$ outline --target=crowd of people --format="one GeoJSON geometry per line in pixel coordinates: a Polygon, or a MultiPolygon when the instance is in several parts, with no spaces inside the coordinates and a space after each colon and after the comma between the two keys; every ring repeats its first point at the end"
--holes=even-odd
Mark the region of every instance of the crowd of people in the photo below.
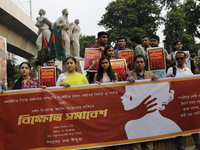
{"type": "MultiPolygon", "coordinates": [[[[135,82],[135,80],[141,80],[150,79],[153,81],[159,78],[186,76],[200,73],[200,51],[197,56],[197,51],[193,50],[190,51],[190,56],[183,51],[183,47],[181,41],[178,40],[174,42],[173,47],[174,51],[169,54],[165,49],[164,52],[164,57],[166,64],[166,70],[149,71],[147,65],[149,59],[147,53],[148,48],[159,47],[160,39],[158,35],[146,36],[141,37],[136,35],[132,37],[131,36],[131,40],[134,53],[134,60],[132,70],[127,70],[127,74],[124,80],[131,82],[135,82]],[[184,65],[188,56],[189,57],[190,65],[190,69],[184,65]]],[[[122,37],[117,39],[117,50],[112,46],[107,44],[109,36],[107,33],[102,31],[97,34],[98,38],[96,45],[92,46],[92,48],[98,48],[101,50],[102,56],[99,61],[98,72],[91,72],[87,71],[87,76],[77,72],[77,61],[74,57],[70,56],[65,59],[65,64],[67,71],[63,73],[57,66],[56,69],[56,86],[60,86],[69,87],[73,85],[80,85],[94,83],[98,84],[110,82],[117,82],[118,80],[117,74],[112,69],[111,65],[110,60],[120,58],[119,54],[118,56],[119,51],[128,50],[132,49],[126,47],[126,39],[122,37]]],[[[44,86],[40,85],[38,79],[30,77],[31,67],[29,63],[25,62],[20,64],[19,69],[21,76],[14,84],[13,89],[19,89],[36,88],[44,86]]],[[[44,61],[47,66],[55,66],[55,58],[51,56],[47,56],[44,61]]],[[[199,133],[194,133],[196,134],[192,134],[194,141],[196,145],[196,149],[200,149],[200,142],[199,133]]],[[[179,150],[185,150],[184,146],[182,136],[176,137],[179,150]]],[[[145,142],[146,149],[153,150],[153,142],[145,142]]],[[[141,145],[138,143],[132,145],[133,150],[141,150],[141,145]]],[[[36,61],[35,64],[37,69],[41,66],[40,62],[36,61]]],[[[6,89],[2,84],[1,86],[1,94],[6,89]]]]}

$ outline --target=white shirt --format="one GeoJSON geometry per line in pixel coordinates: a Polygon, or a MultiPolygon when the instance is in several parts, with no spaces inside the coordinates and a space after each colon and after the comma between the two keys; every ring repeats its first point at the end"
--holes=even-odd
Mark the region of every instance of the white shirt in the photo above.
{"type": "Polygon", "coordinates": [[[58,80],[57,78],[56,86],[60,86],[61,82],[66,78],[67,78],[63,73],[59,75],[58,80]]]}
{"type": "MultiPolygon", "coordinates": [[[[193,75],[193,74],[190,69],[186,67],[182,69],[176,67],[176,76],[186,76],[193,75]]],[[[167,72],[167,75],[172,74],[173,74],[173,67],[170,67],[167,72]]]]}

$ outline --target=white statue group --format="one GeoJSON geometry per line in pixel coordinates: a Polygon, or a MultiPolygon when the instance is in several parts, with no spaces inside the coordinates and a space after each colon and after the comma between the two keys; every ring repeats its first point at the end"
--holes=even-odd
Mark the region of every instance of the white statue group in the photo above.
{"type": "MultiPolygon", "coordinates": [[[[65,50],[66,56],[71,56],[80,57],[80,48],[79,39],[80,33],[79,20],[77,19],[75,19],[75,21],[71,23],[69,23],[68,16],[68,10],[66,9],[65,8],[62,12],[62,17],[59,17],[55,23],[54,24],[61,30],[62,36],[62,40],[63,40],[65,44],[64,48],[65,50]]],[[[42,46],[42,32],[45,37],[47,41],[48,42],[49,42],[53,25],[45,16],[46,12],[44,9],[40,9],[39,12],[40,17],[37,17],[37,21],[36,26],[39,28],[38,33],[38,37],[36,41],[36,43],[38,50],[41,50],[42,46]]]]}

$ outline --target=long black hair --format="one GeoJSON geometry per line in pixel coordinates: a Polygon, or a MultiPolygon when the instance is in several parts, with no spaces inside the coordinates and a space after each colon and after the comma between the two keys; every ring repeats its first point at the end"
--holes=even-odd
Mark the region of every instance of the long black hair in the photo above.
{"type": "Polygon", "coordinates": [[[104,57],[103,55],[100,59],[97,75],[97,81],[101,82],[100,81],[102,80],[103,76],[104,70],[101,64],[102,61],[106,59],[107,61],[108,59],[109,65],[109,66],[107,70],[107,73],[109,77],[111,82],[116,80],[115,77],[114,73],[111,67],[110,61],[108,57],[104,55],[104,57]]]}
{"type": "Polygon", "coordinates": [[[109,45],[107,45],[104,50],[104,55],[108,56],[107,55],[107,51],[111,48],[113,48],[113,46],[109,45]]]}
{"type": "MultiPolygon", "coordinates": [[[[22,83],[22,79],[23,81],[22,75],[16,82],[13,87],[13,89],[21,89],[22,83]]],[[[23,64],[28,64],[26,65],[30,68],[28,69],[31,69],[31,65],[27,62],[22,62],[19,66],[19,70],[23,64]]]]}

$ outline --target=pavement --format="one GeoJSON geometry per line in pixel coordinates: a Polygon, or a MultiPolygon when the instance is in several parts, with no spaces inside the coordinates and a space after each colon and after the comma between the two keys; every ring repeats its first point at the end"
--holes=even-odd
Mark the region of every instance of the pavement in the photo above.
{"type": "MultiPolygon", "coordinates": [[[[193,146],[185,147],[185,150],[198,150],[196,149],[195,149],[195,145],[193,146]]],[[[178,149],[174,149],[172,150],[176,150],[178,149]]]]}

